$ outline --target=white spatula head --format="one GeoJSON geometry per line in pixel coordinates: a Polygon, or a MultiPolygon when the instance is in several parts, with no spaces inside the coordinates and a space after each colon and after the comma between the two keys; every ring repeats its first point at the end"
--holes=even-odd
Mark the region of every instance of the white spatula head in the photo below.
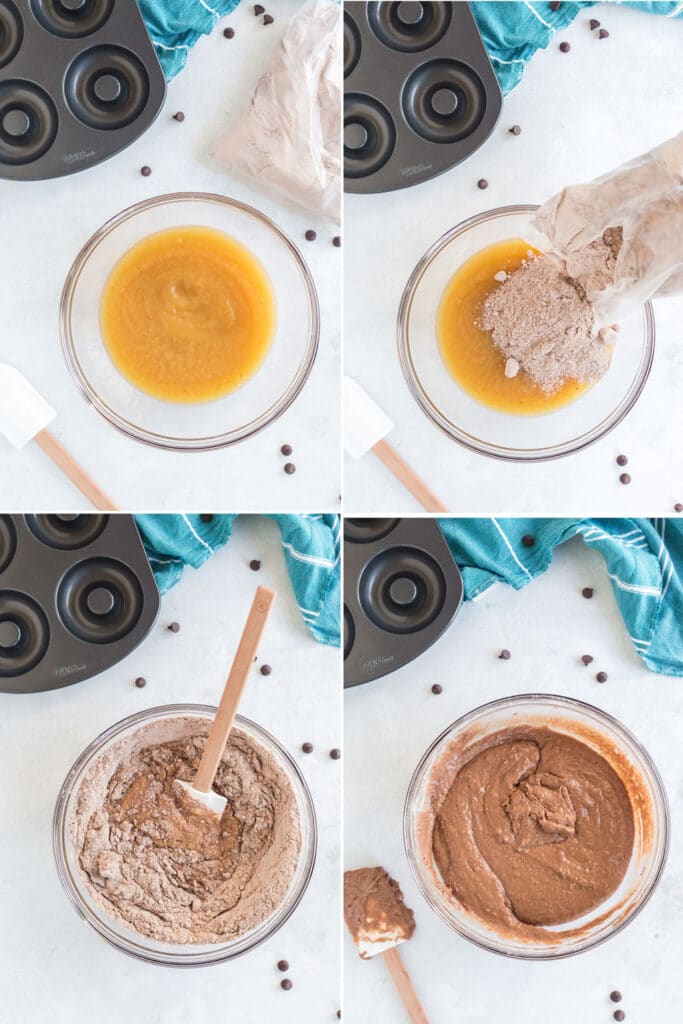
{"type": "Polygon", "coordinates": [[[394,423],[380,407],[354,379],[345,376],[344,381],[344,448],[353,458],[360,459],[393,429],[394,423]]]}
{"type": "Polygon", "coordinates": [[[177,780],[185,792],[187,798],[190,802],[188,806],[191,808],[194,800],[200,809],[204,809],[218,818],[221,818],[227,804],[227,799],[213,790],[206,792],[200,791],[194,788],[189,782],[182,780],[177,780]]]}
{"type": "Polygon", "coordinates": [[[56,416],[56,412],[33,387],[19,370],[7,363],[0,363],[0,432],[16,450],[20,450],[40,432],[48,426],[56,416]]]}

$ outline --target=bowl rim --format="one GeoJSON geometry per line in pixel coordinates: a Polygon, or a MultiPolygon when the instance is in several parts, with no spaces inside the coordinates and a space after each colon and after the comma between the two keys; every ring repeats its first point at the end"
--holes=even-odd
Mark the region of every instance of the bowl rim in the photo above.
{"type": "Polygon", "coordinates": [[[312,275],[300,250],[283,230],[270,218],[251,205],[221,194],[206,192],[172,192],[151,197],[125,208],[102,224],[83,245],[68,270],[61,292],[59,310],[59,326],[62,352],[70,374],[80,394],[106,421],[128,437],[151,447],[179,452],[209,451],[224,448],[248,439],[266,428],[286,412],[297,398],[310,376],[319,348],[321,319],[319,298],[312,275]],[[285,245],[301,275],[310,313],[311,323],[306,351],[287,389],[277,401],[254,419],[239,427],[210,437],[194,438],[171,437],[144,429],[131,422],[104,402],[91,386],[80,365],[70,327],[71,307],[81,274],[98,245],[121,224],[150,209],[181,202],[201,202],[230,207],[258,221],[267,228],[285,245]]]}
{"type": "Polygon", "coordinates": [[[193,703],[177,703],[143,709],[116,722],[96,736],[82,751],[67,772],[56,799],[52,819],[52,849],[57,874],[71,906],[103,941],[134,959],[160,966],[184,969],[209,966],[235,959],[248,953],[272,937],[294,915],[308,888],[316,865],[318,844],[318,825],[315,806],[309,785],[294,758],[273,734],[248,717],[237,714],[234,723],[254,732],[257,740],[273,746],[301,788],[310,834],[307,845],[302,841],[300,856],[304,869],[296,891],[282,914],[274,913],[272,923],[240,949],[233,951],[220,944],[215,944],[215,953],[208,945],[200,946],[202,952],[192,952],[191,947],[182,946],[190,951],[178,959],[178,954],[153,951],[145,946],[146,938],[141,935],[135,948],[125,939],[116,934],[108,924],[108,916],[104,910],[93,911],[84,902],[77,887],[72,882],[66,852],[68,837],[67,807],[74,792],[74,785],[86,765],[122,733],[134,726],[155,719],[188,715],[215,717],[216,706],[193,703]]]}
{"type": "Polygon", "coordinates": [[[437,239],[418,261],[410,275],[402,293],[397,314],[397,345],[399,361],[404,378],[411,394],[426,416],[447,436],[469,450],[497,460],[518,463],[546,462],[580,452],[603,438],[624,420],[638,400],[648,380],[654,359],[656,334],[654,312],[651,302],[647,300],[642,307],[644,323],[644,344],[637,376],[615,410],[589,431],[576,438],[541,449],[520,449],[508,448],[478,439],[465,431],[454,427],[440,411],[423,388],[415,371],[408,338],[408,322],[414,296],[421,279],[435,257],[454,239],[481,223],[515,214],[532,213],[539,208],[539,204],[517,204],[489,209],[466,219],[448,230],[437,239]]]}
{"type": "Polygon", "coordinates": [[[510,959],[533,961],[541,961],[565,959],[596,948],[618,934],[634,920],[651,899],[659,884],[667,863],[671,838],[671,813],[667,792],[658,768],[647,750],[630,729],[608,712],[586,701],[553,693],[529,692],[502,697],[481,704],[460,716],[443,729],[424,751],[411,775],[403,806],[403,836],[404,850],[412,876],[424,900],[441,921],[463,938],[482,949],[510,959]],[[499,948],[472,934],[463,926],[447,917],[440,906],[433,903],[421,871],[412,854],[413,839],[410,824],[411,806],[419,779],[435,750],[448,736],[465,727],[481,713],[501,709],[513,708],[522,703],[542,703],[549,701],[557,703],[570,711],[578,712],[579,717],[588,712],[628,739],[637,750],[651,775],[654,790],[662,811],[662,834],[661,847],[654,875],[642,897],[629,913],[606,934],[594,937],[578,948],[564,949],[559,945],[551,950],[528,951],[499,948]]]}

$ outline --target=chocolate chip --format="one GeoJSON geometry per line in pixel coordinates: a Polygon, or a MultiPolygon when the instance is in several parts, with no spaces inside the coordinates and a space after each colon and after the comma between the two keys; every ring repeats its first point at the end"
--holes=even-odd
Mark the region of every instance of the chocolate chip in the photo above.
{"type": "Polygon", "coordinates": [[[619,477],[620,482],[625,485],[630,484],[631,480],[631,476],[627,473],[622,473],[619,477]]]}
{"type": "Polygon", "coordinates": [[[518,137],[521,133],[521,127],[518,125],[513,125],[509,130],[510,133],[518,137]]]}
{"type": "Polygon", "coordinates": [[[683,512],[683,504],[681,503],[676,503],[674,506],[674,511],[678,513],[679,513],[683,512]]]}
{"type": "Polygon", "coordinates": [[[436,695],[440,695],[443,691],[443,687],[439,684],[434,684],[431,688],[431,692],[436,695]]]}
{"type": "Polygon", "coordinates": [[[256,559],[252,559],[249,563],[250,570],[256,571],[260,570],[261,566],[261,561],[256,559]]]}
{"type": "Polygon", "coordinates": [[[280,960],[277,964],[278,970],[285,972],[289,970],[289,962],[286,960],[280,960]]]}
{"type": "Polygon", "coordinates": [[[265,25],[269,25],[273,23],[274,19],[272,15],[268,14],[266,14],[263,19],[263,24],[265,25]]]}
{"type": "Polygon", "coordinates": [[[499,660],[508,660],[512,657],[510,651],[506,649],[502,649],[498,656],[499,660]]]}
{"type": "Polygon", "coordinates": [[[628,461],[628,456],[621,454],[617,456],[616,461],[617,464],[622,467],[627,465],[628,461]]]}
{"type": "Polygon", "coordinates": [[[269,676],[272,672],[272,667],[268,664],[263,664],[260,669],[260,673],[264,676],[269,676]]]}
{"type": "Polygon", "coordinates": [[[610,993],[610,1000],[615,1003],[621,1002],[622,997],[621,991],[615,990],[610,993]]]}
{"type": "Polygon", "coordinates": [[[563,53],[566,53],[570,51],[571,47],[569,43],[565,41],[566,42],[562,42],[559,46],[559,50],[563,53]]]}
{"type": "Polygon", "coordinates": [[[618,1008],[613,1014],[614,1019],[619,1022],[624,1021],[626,1016],[624,1011],[618,1008]]]}
{"type": "Polygon", "coordinates": [[[549,3],[549,6],[552,11],[556,11],[560,9],[561,3],[557,0],[552,0],[554,1],[549,3]]]}
{"type": "Polygon", "coordinates": [[[284,456],[290,456],[293,452],[293,447],[289,444],[283,444],[280,449],[281,454],[284,456]]]}
{"type": "Polygon", "coordinates": [[[341,758],[341,750],[337,748],[333,748],[330,752],[330,759],[337,760],[341,758]]]}
{"type": "Polygon", "coordinates": [[[488,180],[483,178],[478,180],[477,185],[480,190],[484,190],[484,189],[488,188],[489,184],[488,180]]]}
{"type": "Polygon", "coordinates": [[[140,688],[144,688],[147,683],[146,679],[143,677],[136,678],[134,683],[135,687],[140,688]]]}
{"type": "Polygon", "coordinates": [[[313,753],[314,748],[313,744],[307,741],[302,744],[302,751],[307,754],[313,753]]]}
{"type": "MultiPolygon", "coordinates": [[[[606,29],[602,28],[601,28],[598,34],[599,39],[603,39],[609,37],[609,33],[606,29]]],[[[623,1016],[622,1018],[619,1019],[623,1019],[623,1016]]]]}
{"type": "Polygon", "coordinates": [[[291,990],[293,986],[292,980],[286,978],[281,981],[281,988],[287,991],[291,990]]]}
{"type": "Polygon", "coordinates": [[[341,236],[334,236],[332,240],[332,242],[333,246],[338,248],[341,247],[342,241],[341,236]]]}
{"type": "Polygon", "coordinates": [[[594,18],[591,18],[589,22],[590,30],[594,30],[600,26],[600,21],[594,18]]]}
{"type": "Polygon", "coordinates": [[[208,523],[212,522],[213,518],[213,514],[200,514],[200,521],[204,523],[208,523]]]}
{"type": "Polygon", "coordinates": [[[235,35],[235,30],[231,27],[226,27],[223,32],[223,36],[227,39],[233,39],[235,35]]]}
{"type": "Polygon", "coordinates": [[[581,656],[581,660],[584,665],[587,666],[592,663],[594,659],[592,655],[585,654],[581,656]]]}
{"type": "Polygon", "coordinates": [[[168,627],[167,626],[168,630],[174,633],[178,633],[180,630],[180,626],[178,622],[174,621],[174,622],[170,623],[168,627]]]}
{"type": "Polygon", "coordinates": [[[529,548],[534,546],[535,542],[535,538],[531,535],[526,535],[522,537],[522,542],[523,546],[529,548]]]}
{"type": "Polygon", "coordinates": [[[289,462],[284,465],[284,472],[288,475],[293,475],[296,471],[296,467],[293,463],[289,462]]]}
{"type": "Polygon", "coordinates": [[[152,168],[146,165],[142,167],[140,172],[143,177],[147,177],[151,175],[152,173],[152,168]]]}
{"type": "Polygon", "coordinates": [[[608,679],[607,673],[603,671],[597,673],[596,680],[600,683],[605,683],[608,679]]]}
{"type": "Polygon", "coordinates": [[[593,588],[585,587],[582,591],[582,596],[587,599],[591,599],[594,594],[593,588]]]}
{"type": "Polygon", "coordinates": [[[337,1018],[340,1019],[341,1019],[342,1015],[341,1010],[338,1010],[337,1013],[337,1018]]]}
{"type": "Polygon", "coordinates": [[[308,229],[305,233],[305,239],[309,241],[315,241],[317,237],[317,232],[312,229],[308,229]]]}
{"type": "Polygon", "coordinates": [[[259,4],[255,4],[253,9],[254,13],[255,16],[259,16],[265,12],[265,8],[261,5],[259,4]]]}
{"type": "Polygon", "coordinates": [[[181,111],[179,111],[173,115],[173,119],[178,122],[180,123],[184,122],[185,118],[185,114],[181,111]]]}

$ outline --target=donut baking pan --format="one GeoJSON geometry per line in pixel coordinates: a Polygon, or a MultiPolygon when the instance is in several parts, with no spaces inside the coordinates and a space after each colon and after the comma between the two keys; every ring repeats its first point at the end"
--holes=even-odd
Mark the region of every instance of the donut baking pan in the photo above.
{"type": "Polygon", "coordinates": [[[406,664],[422,653],[440,637],[459,609],[463,599],[463,585],[459,570],[436,522],[428,519],[369,519],[347,518],[344,522],[344,687],[351,687],[383,676],[406,664]]]}
{"type": "Polygon", "coordinates": [[[142,641],[153,625],[159,608],[159,593],[134,521],[131,516],[34,514],[22,516],[0,515],[0,691],[15,693],[36,692],[60,688],[91,677],[120,661],[142,641]]]}
{"type": "Polygon", "coordinates": [[[345,192],[368,193],[389,191],[427,181],[465,159],[483,144],[495,126],[502,107],[502,95],[468,4],[445,2],[364,2],[353,0],[344,5],[344,158],[345,192]]]}
{"type": "Polygon", "coordinates": [[[159,112],[165,96],[165,79],[135,0],[0,0],[0,177],[22,180],[46,179],[73,173],[103,161],[134,141],[149,126],[159,112]]]}

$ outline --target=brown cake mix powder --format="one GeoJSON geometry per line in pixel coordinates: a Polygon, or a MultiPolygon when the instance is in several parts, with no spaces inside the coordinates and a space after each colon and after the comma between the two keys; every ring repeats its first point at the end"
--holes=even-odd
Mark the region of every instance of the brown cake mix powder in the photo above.
{"type": "Polygon", "coordinates": [[[90,893],[109,915],[138,933],[158,941],[173,944],[208,944],[232,941],[257,927],[283,903],[297,866],[301,845],[301,828],[296,800],[287,776],[269,752],[236,727],[231,734],[213,786],[228,802],[221,819],[206,812],[190,799],[177,780],[193,781],[205,745],[208,726],[206,719],[186,717],[150,723],[117,743],[92,765],[80,787],[70,827],[78,864],[90,893]]]}

